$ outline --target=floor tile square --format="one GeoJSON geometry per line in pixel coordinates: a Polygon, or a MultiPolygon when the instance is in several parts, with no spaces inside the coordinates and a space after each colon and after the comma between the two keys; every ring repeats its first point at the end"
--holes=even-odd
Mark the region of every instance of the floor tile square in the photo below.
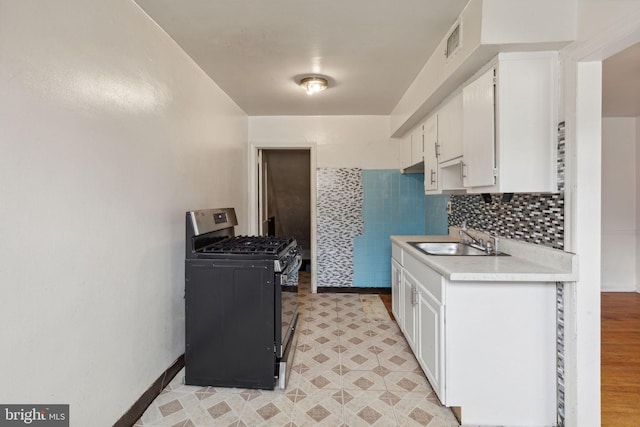
{"type": "Polygon", "coordinates": [[[350,370],[367,370],[371,371],[380,366],[377,355],[364,348],[359,348],[351,349],[347,346],[347,351],[340,353],[340,363],[350,370]]]}
{"type": "Polygon", "coordinates": [[[424,398],[420,399],[404,398],[395,403],[393,406],[394,413],[398,421],[399,425],[414,426],[434,425],[445,426],[459,426],[457,420],[450,409],[441,406],[433,403],[424,398]]]}
{"type": "Polygon", "coordinates": [[[378,346],[383,350],[377,354],[381,366],[391,370],[400,371],[415,371],[420,369],[419,365],[414,355],[408,347],[397,347],[393,349],[386,349],[383,343],[378,346]]]}
{"type": "Polygon", "coordinates": [[[382,398],[383,392],[369,391],[361,391],[349,390],[343,392],[345,425],[354,426],[378,426],[385,427],[398,425],[393,409],[388,400],[382,398]]]}
{"type": "Polygon", "coordinates": [[[388,391],[393,391],[406,392],[419,392],[427,394],[431,392],[432,389],[425,376],[421,374],[413,372],[397,371],[393,371],[384,377],[384,380],[388,391]]]}
{"type": "Polygon", "coordinates": [[[286,425],[291,422],[291,414],[295,403],[285,394],[279,393],[277,394],[265,393],[257,398],[247,402],[240,416],[239,420],[249,426],[258,425],[268,425],[279,426],[286,425]]]}
{"type": "Polygon", "coordinates": [[[373,391],[386,391],[386,385],[383,378],[379,375],[372,371],[351,370],[342,374],[342,382],[344,390],[373,391]]]}
{"type": "Polygon", "coordinates": [[[342,394],[341,390],[316,390],[308,395],[294,406],[292,416],[293,423],[298,426],[329,426],[331,427],[343,425],[343,415],[342,394]]]}
{"type": "Polygon", "coordinates": [[[299,388],[303,390],[308,394],[312,393],[319,389],[330,390],[338,390],[342,389],[342,377],[339,368],[340,366],[338,362],[333,364],[324,366],[320,365],[312,368],[305,372],[300,378],[298,385],[299,388]]]}

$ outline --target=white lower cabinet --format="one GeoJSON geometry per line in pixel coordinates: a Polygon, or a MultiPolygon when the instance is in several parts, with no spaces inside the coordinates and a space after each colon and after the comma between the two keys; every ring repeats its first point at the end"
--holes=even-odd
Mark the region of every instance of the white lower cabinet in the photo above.
{"type": "Polygon", "coordinates": [[[444,387],[444,351],[445,347],[444,342],[445,338],[444,331],[445,324],[444,309],[444,278],[410,254],[404,253],[402,257],[404,261],[402,275],[408,277],[415,290],[412,307],[414,320],[413,337],[413,342],[411,346],[418,361],[426,375],[431,385],[441,402],[445,403],[446,399],[444,387]]]}
{"type": "Polygon", "coordinates": [[[553,283],[531,282],[451,281],[442,276],[412,253],[394,244],[392,261],[393,305],[398,323],[434,391],[445,406],[455,407],[464,425],[552,426],[556,424],[556,414],[555,287],[553,283]]]}
{"type": "Polygon", "coordinates": [[[392,276],[391,280],[392,288],[392,313],[396,319],[401,319],[401,311],[400,304],[401,300],[400,295],[400,289],[402,277],[402,267],[399,262],[392,258],[391,261],[391,272],[392,276]]]}
{"type": "Polygon", "coordinates": [[[443,380],[444,370],[444,347],[443,343],[444,335],[444,305],[435,299],[431,293],[427,291],[424,287],[419,285],[417,308],[417,321],[419,333],[417,340],[416,356],[435,392],[442,402],[444,400],[444,384],[443,380]]]}
{"type": "Polygon", "coordinates": [[[403,307],[401,328],[411,348],[415,353],[416,331],[416,309],[417,283],[415,279],[405,270],[402,275],[401,290],[402,288],[402,303],[403,307]]]}

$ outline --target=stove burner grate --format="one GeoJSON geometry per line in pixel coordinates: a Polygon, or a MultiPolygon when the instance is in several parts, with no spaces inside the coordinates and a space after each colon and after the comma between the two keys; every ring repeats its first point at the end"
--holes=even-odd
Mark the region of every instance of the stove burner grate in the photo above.
{"type": "Polygon", "coordinates": [[[202,250],[203,253],[216,254],[258,254],[277,255],[293,242],[295,238],[289,237],[255,236],[239,236],[235,237],[230,237],[209,245],[202,250]]]}

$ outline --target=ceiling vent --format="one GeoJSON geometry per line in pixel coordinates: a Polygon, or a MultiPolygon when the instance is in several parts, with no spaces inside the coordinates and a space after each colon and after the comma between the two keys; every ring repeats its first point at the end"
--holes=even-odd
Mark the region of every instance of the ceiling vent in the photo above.
{"type": "Polygon", "coordinates": [[[445,56],[448,60],[460,47],[461,32],[460,29],[460,23],[458,23],[451,32],[447,39],[446,44],[445,56]]]}

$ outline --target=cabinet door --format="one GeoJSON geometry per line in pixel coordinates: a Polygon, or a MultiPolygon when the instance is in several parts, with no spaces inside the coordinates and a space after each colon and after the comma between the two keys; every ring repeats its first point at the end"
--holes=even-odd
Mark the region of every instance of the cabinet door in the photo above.
{"type": "Polygon", "coordinates": [[[492,68],[463,89],[463,151],[464,155],[463,174],[463,185],[466,187],[491,186],[495,184],[495,169],[496,165],[495,150],[495,100],[494,69],[492,68]]]}
{"type": "Polygon", "coordinates": [[[402,268],[398,262],[391,258],[391,268],[392,300],[392,312],[398,323],[400,323],[402,318],[401,313],[401,298],[400,289],[402,277],[402,268]]]}
{"type": "Polygon", "coordinates": [[[412,164],[416,164],[423,161],[424,144],[423,133],[423,126],[424,125],[420,124],[412,131],[411,136],[412,141],[411,144],[412,150],[411,154],[411,158],[412,164]]]}
{"type": "Polygon", "coordinates": [[[415,350],[415,307],[417,303],[416,299],[417,287],[417,281],[405,270],[402,276],[402,291],[403,295],[402,302],[403,307],[402,312],[402,329],[411,348],[415,350]]]}
{"type": "Polygon", "coordinates": [[[430,191],[434,191],[438,189],[438,161],[437,157],[438,129],[438,115],[433,115],[423,124],[424,158],[424,166],[425,192],[430,191]]]}
{"type": "Polygon", "coordinates": [[[462,97],[462,93],[459,93],[438,110],[438,139],[440,156],[438,160],[441,163],[463,156],[462,141],[462,123],[463,119],[462,108],[463,102],[462,97]]]}
{"type": "Polygon", "coordinates": [[[402,170],[412,166],[412,140],[411,142],[412,137],[411,133],[407,133],[401,140],[401,162],[402,170]]]}
{"type": "Polygon", "coordinates": [[[415,127],[402,138],[402,169],[407,170],[412,170],[413,172],[422,171],[422,165],[418,169],[413,167],[423,162],[424,143],[423,138],[423,127],[421,123],[415,127]]]}
{"type": "Polygon", "coordinates": [[[444,348],[443,344],[444,330],[444,305],[435,300],[432,295],[422,288],[418,291],[417,318],[418,331],[416,356],[428,379],[441,402],[445,403],[444,384],[444,348]]]}

